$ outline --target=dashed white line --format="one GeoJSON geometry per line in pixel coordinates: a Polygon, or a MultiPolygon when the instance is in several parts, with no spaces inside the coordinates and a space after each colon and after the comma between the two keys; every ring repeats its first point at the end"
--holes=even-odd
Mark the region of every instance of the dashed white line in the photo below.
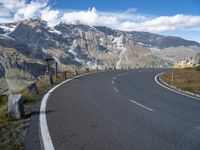
{"type": "Polygon", "coordinates": [[[131,102],[149,111],[154,111],[154,110],[150,108],[139,103],[135,101],[131,100],[128,100],[131,102]]]}
{"type": "Polygon", "coordinates": [[[114,76],[113,79],[114,80],[117,78],[114,76]]]}
{"type": "Polygon", "coordinates": [[[200,127],[196,127],[196,129],[200,130],[200,127]]]}
{"type": "Polygon", "coordinates": [[[113,87],[114,91],[118,93],[120,91],[115,87],[113,87]]]}
{"type": "Polygon", "coordinates": [[[112,79],[112,84],[114,84],[114,81],[112,79]]]}
{"type": "Polygon", "coordinates": [[[122,75],[122,74],[118,74],[117,77],[123,76],[122,75]]]}

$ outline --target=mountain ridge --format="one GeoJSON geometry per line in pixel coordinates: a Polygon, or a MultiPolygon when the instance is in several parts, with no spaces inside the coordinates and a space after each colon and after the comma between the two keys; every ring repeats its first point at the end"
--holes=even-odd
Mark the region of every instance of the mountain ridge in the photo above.
{"type": "Polygon", "coordinates": [[[17,79],[22,84],[28,79],[34,79],[39,75],[44,73],[45,63],[43,59],[46,55],[51,56],[59,65],[59,69],[66,70],[68,65],[79,67],[117,67],[115,68],[142,67],[159,66],[168,67],[172,65],[176,62],[186,57],[194,57],[197,52],[200,51],[200,44],[197,42],[185,40],[181,38],[166,36],[144,32],[138,32],[134,31],[130,32],[116,30],[101,26],[93,26],[78,24],[77,25],[71,24],[66,24],[62,22],[53,27],[48,26],[47,22],[36,19],[30,19],[14,23],[1,25],[0,26],[0,61],[2,62],[0,68],[1,75],[0,80],[0,86],[2,81],[3,83],[8,85],[9,90],[17,79]],[[12,74],[13,70],[17,70],[23,74],[17,74],[15,80],[9,76],[12,74]],[[16,60],[16,63],[13,63],[9,60],[16,60]],[[36,72],[30,70],[36,68],[41,68],[35,70],[36,72]],[[30,67],[32,64],[33,68],[30,67]]]}

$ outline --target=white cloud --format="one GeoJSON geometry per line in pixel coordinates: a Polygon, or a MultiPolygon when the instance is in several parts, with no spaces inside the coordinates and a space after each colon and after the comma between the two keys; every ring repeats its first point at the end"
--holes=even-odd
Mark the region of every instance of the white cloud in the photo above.
{"type": "Polygon", "coordinates": [[[131,21],[123,22],[119,27],[119,29],[126,30],[134,30],[141,31],[156,32],[171,31],[175,30],[179,30],[192,29],[199,28],[200,24],[200,16],[185,15],[181,14],[178,14],[174,16],[164,16],[158,17],[154,19],[149,20],[139,23],[129,22],[131,21]]]}
{"type": "Polygon", "coordinates": [[[200,16],[195,16],[189,15],[179,14],[172,16],[164,16],[154,17],[138,13],[136,9],[132,8],[125,11],[109,12],[98,11],[94,8],[86,10],[58,10],[52,9],[51,4],[50,6],[49,0],[30,0],[32,1],[24,0],[0,0],[0,21],[1,23],[26,19],[31,18],[39,17],[44,20],[48,22],[52,26],[56,24],[61,21],[68,23],[77,23],[91,25],[97,25],[106,26],[117,29],[130,31],[134,30],[138,31],[159,32],[169,31],[184,30],[199,30],[200,24],[200,16]]]}
{"type": "Polygon", "coordinates": [[[32,1],[31,0],[30,4],[28,4],[21,8],[17,10],[17,11],[14,16],[14,19],[17,20],[22,20],[30,18],[39,17],[40,15],[40,11],[46,7],[48,5],[45,3],[38,2],[32,1]]]}
{"type": "Polygon", "coordinates": [[[118,27],[116,26],[120,23],[119,22],[116,16],[107,15],[102,13],[98,13],[96,9],[94,7],[91,9],[89,9],[85,11],[76,11],[68,12],[64,13],[63,17],[61,19],[62,22],[70,23],[75,24],[80,24],[95,25],[99,25],[110,26],[112,23],[112,27],[118,27]]]}
{"type": "Polygon", "coordinates": [[[51,9],[51,8],[48,3],[50,2],[47,0],[33,0],[29,2],[26,0],[0,0],[0,22],[3,23],[9,22],[22,20],[32,18],[40,18],[46,21],[51,25],[55,25],[58,21],[59,12],[60,11],[51,9]]]}
{"type": "Polygon", "coordinates": [[[58,23],[59,21],[59,14],[60,14],[59,10],[51,10],[50,7],[47,7],[41,11],[41,19],[46,21],[51,25],[53,26],[54,25],[58,23]]]}

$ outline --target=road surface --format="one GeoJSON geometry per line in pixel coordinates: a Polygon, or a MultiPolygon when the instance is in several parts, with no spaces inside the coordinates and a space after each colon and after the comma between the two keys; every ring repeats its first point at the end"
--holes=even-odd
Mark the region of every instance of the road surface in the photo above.
{"type": "Polygon", "coordinates": [[[55,149],[58,150],[200,150],[200,101],[171,91],[162,87],[155,82],[154,78],[161,70],[142,69],[141,70],[119,71],[105,72],[79,77],[66,83],[59,87],[50,94],[46,108],[46,115],[49,132],[55,149]]]}

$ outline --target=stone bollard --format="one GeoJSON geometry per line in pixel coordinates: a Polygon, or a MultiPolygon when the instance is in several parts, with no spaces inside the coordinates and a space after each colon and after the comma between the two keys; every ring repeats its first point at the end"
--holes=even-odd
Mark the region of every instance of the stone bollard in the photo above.
{"type": "Polygon", "coordinates": [[[76,68],[74,74],[76,77],[78,74],[78,70],[76,68]]]}
{"type": "Polygon", "coordinates": [[[63,73],[63,79],[67,79],[67,72],[65,70],[63,73]]]}
{"type": "Polygon", "coordinates": [[[51,74],[50,73],[46,73],[45,75],[48,85],[49,85],[53,84],[53,80],[51,74]]]}
{"type": "Polygon", "coordinates": [[[15,119],[19,119],[23,117],[24,117],[25,113],[24,111],[23,98],[21,94],[11,94],[8,98],[8,116],[15,119]]]}

